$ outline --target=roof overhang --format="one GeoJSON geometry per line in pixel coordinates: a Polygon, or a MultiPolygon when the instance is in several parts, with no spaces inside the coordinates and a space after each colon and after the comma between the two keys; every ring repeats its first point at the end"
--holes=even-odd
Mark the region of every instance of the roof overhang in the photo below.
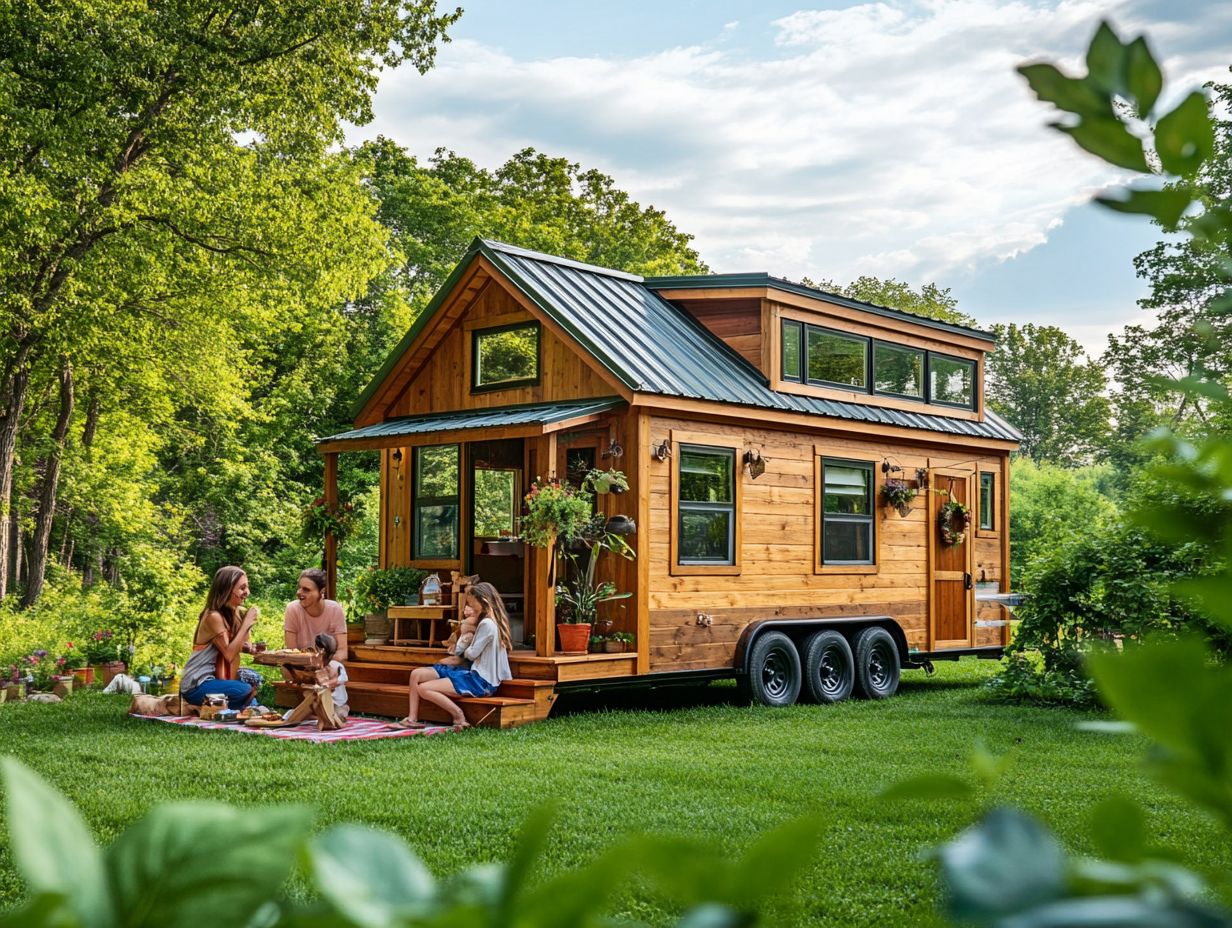
{"type": "Polygon", "coordinates": [[[457,441],[540,436],[595,421],[604,414],[624,405],[626,401],[617,397],[467,410],[396,418],[315,440],[320,452],[376,450],[419,444],[440,444],[457,441]]]}

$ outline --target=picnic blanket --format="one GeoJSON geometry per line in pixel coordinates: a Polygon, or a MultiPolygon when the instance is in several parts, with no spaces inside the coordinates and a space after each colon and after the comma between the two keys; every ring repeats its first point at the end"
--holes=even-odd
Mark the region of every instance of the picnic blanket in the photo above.
{"type": "Polygon", "coordinates": [[[195,716],[174,717],[170,716],[149,716],[133,715],[132,718],[175,724],[195,728],[261,735],[287,740],[301,740],[316,743],[329,743],[342,741],[371,740],[446,733],[452,731],[449,726],[430,727],[423,729],[391,729],[385,720],[350,717],[341,729],[330,731],[318,731],[315,717],[297,725],[280,728],[252,728],[240,724],[202,720],[195,716]]]}

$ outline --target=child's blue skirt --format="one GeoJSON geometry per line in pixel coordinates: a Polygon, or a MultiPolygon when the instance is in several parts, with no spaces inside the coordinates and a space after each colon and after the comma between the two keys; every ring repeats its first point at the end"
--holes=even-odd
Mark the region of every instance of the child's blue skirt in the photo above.
{"type": "Polygon", "coordinates": [[[432,665],[440,678],[445,678],[450,680],[457,694],[465,696],[487,697],[495,691],[495,687],[488,683],[483,677],[473,670],[459,667],[440,664],[432,665]]]}

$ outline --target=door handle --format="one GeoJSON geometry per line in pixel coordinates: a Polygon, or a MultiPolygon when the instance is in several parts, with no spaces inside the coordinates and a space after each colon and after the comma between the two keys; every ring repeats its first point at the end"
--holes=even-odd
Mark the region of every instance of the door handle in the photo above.
{"type": "Polygon", "coordinates": [[[964,572],[964,590],[969,590],[973,589],[973,581],[972,574],[968,572],[964,572]]]}

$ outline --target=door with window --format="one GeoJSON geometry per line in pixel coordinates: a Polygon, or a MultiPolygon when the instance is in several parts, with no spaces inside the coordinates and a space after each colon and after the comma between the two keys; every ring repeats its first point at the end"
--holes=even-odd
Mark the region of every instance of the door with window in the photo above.
{"type": "Polygon", "coordinates": [[[523,440],[505,440],[472,442],[467,447],[470,469],[470,497],[466,573],[475,574],[494,585],[501,594],[510,615],[514,641],[519,644],[527,636],[523,621],[526,561],[524,548],[521,542],[516,541],[522,501],[525,490],[523,476],[523,440]]]}
{"type": "MultiPolygon", "coordinates": [[[[974,591],[972,579],[974,526],[969,525],[961,542],[947,543],[939,523],[943,507],[951,501],[971,509],[973,475],[965,471],[938,468],[931,471],[929,501],[930,603],[930,637],[933,651],[973,646],[974,591]]],[[[950,519],[950,530],[962,526],[950,519]]]]}

